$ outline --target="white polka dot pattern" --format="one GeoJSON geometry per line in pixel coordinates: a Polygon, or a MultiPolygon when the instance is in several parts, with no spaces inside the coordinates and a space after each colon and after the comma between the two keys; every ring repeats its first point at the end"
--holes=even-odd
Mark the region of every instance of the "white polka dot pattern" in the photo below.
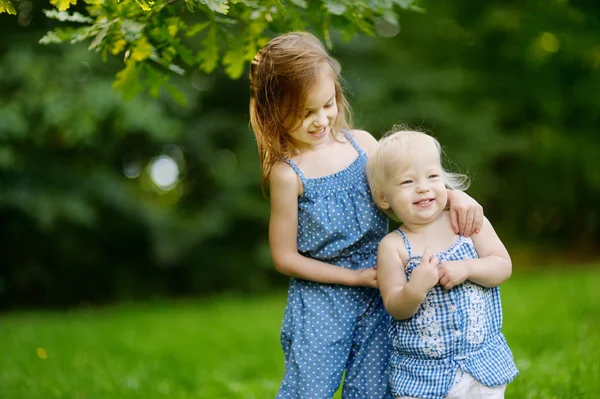
{"type": "MultiPolygon", "coordinates": [[[[387,370],[390,348],[387,332],[390,317],[385,311],[378,289],[322,284],[305,280],[291,279],[281,333],[281,342],[285,357],[285,375],[276,399],[330,399],[340,385],[344,371],[346,371],[342,393],[343,399],[391,399],[387,370]]],[[[296,163],[287,161],[298,174],[304,186],[304,193],[299,197],[298,248],[303,255],[329,263],[353,269],[373,267],[376,263],[377,244],[387,232],[387,218],[373,204],[365,175],[366,155],[351,136],[345,133],[360,155],[351,165],[339,172],[322,178],[306,179],[296,163]]]]}

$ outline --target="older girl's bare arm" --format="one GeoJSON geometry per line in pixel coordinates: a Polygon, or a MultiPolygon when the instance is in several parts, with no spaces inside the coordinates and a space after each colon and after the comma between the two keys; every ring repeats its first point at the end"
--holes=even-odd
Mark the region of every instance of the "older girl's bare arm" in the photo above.
{"type": "Polygon", "coordinates": [[[281,273],[288,276],[323,283],[353,286],[367,286],[376,287],[376,273],[374,269],[366,269],[360,272],[333,265],[306,257],[300,254],[297,247],[298,217],[297,209],[298,205],[299,183],[296,173],[286,164],[276,164],[273,168],[270,178],[270,190],[271,210],[269,232],[270,249],[275,267],[281,273]]]}
{"type": "Polygon", "coordinates": [[[378,284],[386,310],[394,318],[398,320],[407,319],[411,317],[417,312],[427,293],[428,289],[420,287],[412,282],[407,282],[404,263],[401,258],[400,251],[404,251],[404,241],[395,233],[390,233],[380,242],[378,250],[378,259],[377,276],[378,284]]]}
{"type": "Polygon", "coordinates": [[[484,218],[481,231],[471,237],[480,258],[448,262],[442,264],[439,271],[440,277],[440,284],[447,289],[451,289],[452,287],[461,283],[467,279],[483,286],[490,287],[498,286],[509,278],[512,273],[512,265],[510,257],[504,245],[496,233],[488,219],[484,218]]]}

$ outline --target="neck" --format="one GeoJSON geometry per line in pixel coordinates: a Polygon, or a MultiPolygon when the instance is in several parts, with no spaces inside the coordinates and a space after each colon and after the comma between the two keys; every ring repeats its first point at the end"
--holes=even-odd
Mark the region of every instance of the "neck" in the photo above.
{"type": "Polygon", "coordinates": [[[439,229],[444,221],[443,214],[443,212],[441,212],[431,220],[426,222],[421,223],[417,222],[402,223],[402,230],[406,232],[411,233],[415,235],[426,235],[430,230],[435,229],[439,229]]]}

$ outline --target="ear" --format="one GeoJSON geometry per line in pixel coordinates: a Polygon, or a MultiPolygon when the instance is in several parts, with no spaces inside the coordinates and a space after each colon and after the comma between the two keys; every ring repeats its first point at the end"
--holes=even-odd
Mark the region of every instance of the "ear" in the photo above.
{"type": "Polygon", "coordinates": [[[388,210],[390,207],[389,203],[386,198],[384,193],[380,193],[377,197],[376,203],[381,209],[388,210]]]}

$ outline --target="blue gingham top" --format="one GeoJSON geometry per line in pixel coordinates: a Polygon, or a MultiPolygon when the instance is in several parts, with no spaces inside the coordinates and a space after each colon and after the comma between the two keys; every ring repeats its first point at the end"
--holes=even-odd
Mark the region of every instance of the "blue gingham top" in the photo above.
{"type": "MultiPolygon", "coordinates": [[[[394,396],[406,396],[427,399],[440,399],[445,397],[453,384],[455,375],[459,368],[469,373],[476,379],[488,387],[506,384],[514,379],[518,373],[511,352],[501,331],[502,313],[499,287],[486,288],[470,281],[466,281],[448,291],[437,285],[429,291],[420,307],[413,317],[403,320],[392,320],[389,330],[389,334],[393,347],[390,363],[390,384],[394,396]]],[[[440,261],[448,261],[479,258],[472,239],[460,236],[458,240],[447,250],[437,254],[440,261]]],[[[406,236],[401,230],[395,230],[404,240],[409,257],[405,269],[407,281],[416,266],[420,263],[422,257],[413,255],[411,246],[406,236]]]]}

